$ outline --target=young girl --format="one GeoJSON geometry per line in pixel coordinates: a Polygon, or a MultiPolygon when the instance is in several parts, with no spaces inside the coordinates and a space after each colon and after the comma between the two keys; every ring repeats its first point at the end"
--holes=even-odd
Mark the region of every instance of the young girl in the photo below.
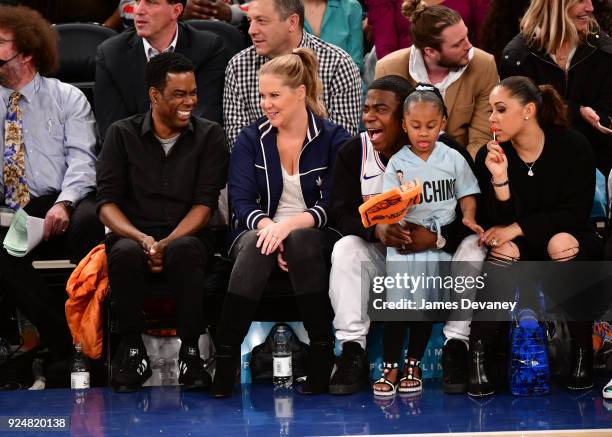
{"type": "MultiPolygon", "coordinates": [[[[475,195],[480,192],[477,181],[468,164],[461,154],[437,140],[445,125],[447,115],[443,100],[438,90],[433,86],[419,84],[415,92],[409,95],[404,104],[403,128],[407,134],[411,145],[405,146],[390,159],[385,172],[384,191],[403,185],[406,180],[418,179],[422,185],[422,203],[411,208],[405,218],[406,222],[425,226],[438,235],[437,248],[410,253],[406,250],[387,248],[387,275],[393,277],[397,273],[417,276],[434,277],[438,274],[437,265],[439,261],[451,261],[451,256],[441,250],[445,243],[440,233],[441,227],[452,222],[455,218],[456,205],[458,201],[463,215],[463,223],[475,232],[481,234],[484,230],[475,222],[476,204],[475,195]]],[[[413,322],[385,322],[383,342],[383,376],[373,385],[374,395],[385,396],[393,395],[397,390],[401,393],[421,391],[422,387],[422,372],[420,368],[420,361],[430,336],[432,325],[431,321],[413,322]],[[405,359],[402,376],[399,380],[399,359],[406,329],[409,325],[410,329],[408,355],[405,359]]],[[[398,301],[404,297],[414,301],[418,309],[423,299],[431,301],[432,290],[421,288],[412,293],[407,290],[388,289],[387,301],[398,301]]]]}

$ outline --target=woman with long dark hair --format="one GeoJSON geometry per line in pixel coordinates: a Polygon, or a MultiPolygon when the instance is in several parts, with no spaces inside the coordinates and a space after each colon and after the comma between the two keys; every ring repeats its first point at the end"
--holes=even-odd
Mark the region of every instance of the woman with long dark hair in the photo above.
{"type": "MultiPolygon", "coordinates": [[[[595,169],[593,155],[587,140],[578,132],[570,128],[562,99],[550,84],[537,86],[527,77],[508,77],[492,90],[489,101],[493,111],[489,119],[497,137],[478,153],[476,161],[476,173],[482,193],[478,207],[479,221],[486,230],[480,240],[490,248],[486,268],[497,273],[519,260],[544,261],[597,260],[603,256],[603,244],[588,224],[595,185],[595,169]]],[[[494,364],[490,352],[494,344],[507,344],[508,322],[473,322],[471,326],[470,344],[471,364],[468,394],[475,396],[491,395],[495,390],[491,375],[494,364]]],[[[592,386],[592,322],[568,322],[572,344],[572,360],[570,377],[566,386],[571,389],[585,389],[592,386]]]]}

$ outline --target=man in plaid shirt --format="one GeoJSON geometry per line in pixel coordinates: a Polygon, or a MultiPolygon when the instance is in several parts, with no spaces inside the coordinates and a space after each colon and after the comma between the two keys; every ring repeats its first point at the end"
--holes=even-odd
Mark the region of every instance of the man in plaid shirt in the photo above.
{"type": "Polygon", "coordinates": [[[362,90],[359,70],[348,54],[341,49],[303,31],[304,15],[303,0],[254,0],[249,5],[248,17],[250,22],[249,31],[253,45],[234,56],[227,65],[223,101],[224,125],[231,150],[236,137],[243,128],[251,124],[263,115],[259,102],[258,74],[260,67],[270,59],[290,53],[294,48],[305,47],[312,49],[317,55],[319,63],[318,73],[323,83],[323,98],[331,122],[341,125],[354,135],[358,132],[362,90]]]}

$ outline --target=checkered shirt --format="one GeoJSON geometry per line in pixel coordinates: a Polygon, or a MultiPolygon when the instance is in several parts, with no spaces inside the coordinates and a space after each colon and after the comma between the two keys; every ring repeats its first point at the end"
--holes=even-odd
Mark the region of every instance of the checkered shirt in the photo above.
{"type": "MultiPolygon", "coordinates": [[[[348,53],[341,49],[303,31],[300,47],[310,48],[316,53],[319,63],[318,73],[323,83],[323,99],[331,122],[342,126],[353,135],[358,133],[362,90],[359,70],[348,53]]],[[[263,115],[259,102],[258,73],[261,66],[270,59],[256,53],[255,48],[251,46],[237,54],[230,60],[226,69],[225,84],[223,100],[224,124],[230,148],[231,149],[237,136],[242,129],[254,122],[263,115]]]]}

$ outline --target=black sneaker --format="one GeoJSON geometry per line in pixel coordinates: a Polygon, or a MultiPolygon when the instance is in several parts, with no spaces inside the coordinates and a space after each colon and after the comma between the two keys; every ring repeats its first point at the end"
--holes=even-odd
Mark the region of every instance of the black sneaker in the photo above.
{"type": "Polygon", "coordinates": [[[466,393],[469,377],[468,371],[469,361],[468,348],[464,341],[453,339],[449,339],[443,347],[442,357],[443,373],[443,389],[445,393],[453,394],[466,393]]]}
{"type": "Polygon", "coordinates": [[[357,342],[347,342],[343,344],[342,353],[337,364],[337,369],[331,379],[329,387],[329,393],[337,395],[352,394],[369,385],[369,367],[365,352],[357,342]]]}
{"type": "Polygon", "coordinates": [[[113,388],[118,392],[133,392],[142,389],[142,384],[150,378],[152,374],[149,358],[143,345],[126,345],[122,343],[119,347],[118,352],[118,369],[113,372],[112,383],[113,388]]]}
{"type": "Polygon", "coordinates": [[[200,357],[200,353],[198,347],[182,346],[179,355],[179,384],[183,385],[184,388],[190,390],[206,390],[210,387],[212,380],[211,376],[207,371],[204,364],[204,360],[200,357]]]}

